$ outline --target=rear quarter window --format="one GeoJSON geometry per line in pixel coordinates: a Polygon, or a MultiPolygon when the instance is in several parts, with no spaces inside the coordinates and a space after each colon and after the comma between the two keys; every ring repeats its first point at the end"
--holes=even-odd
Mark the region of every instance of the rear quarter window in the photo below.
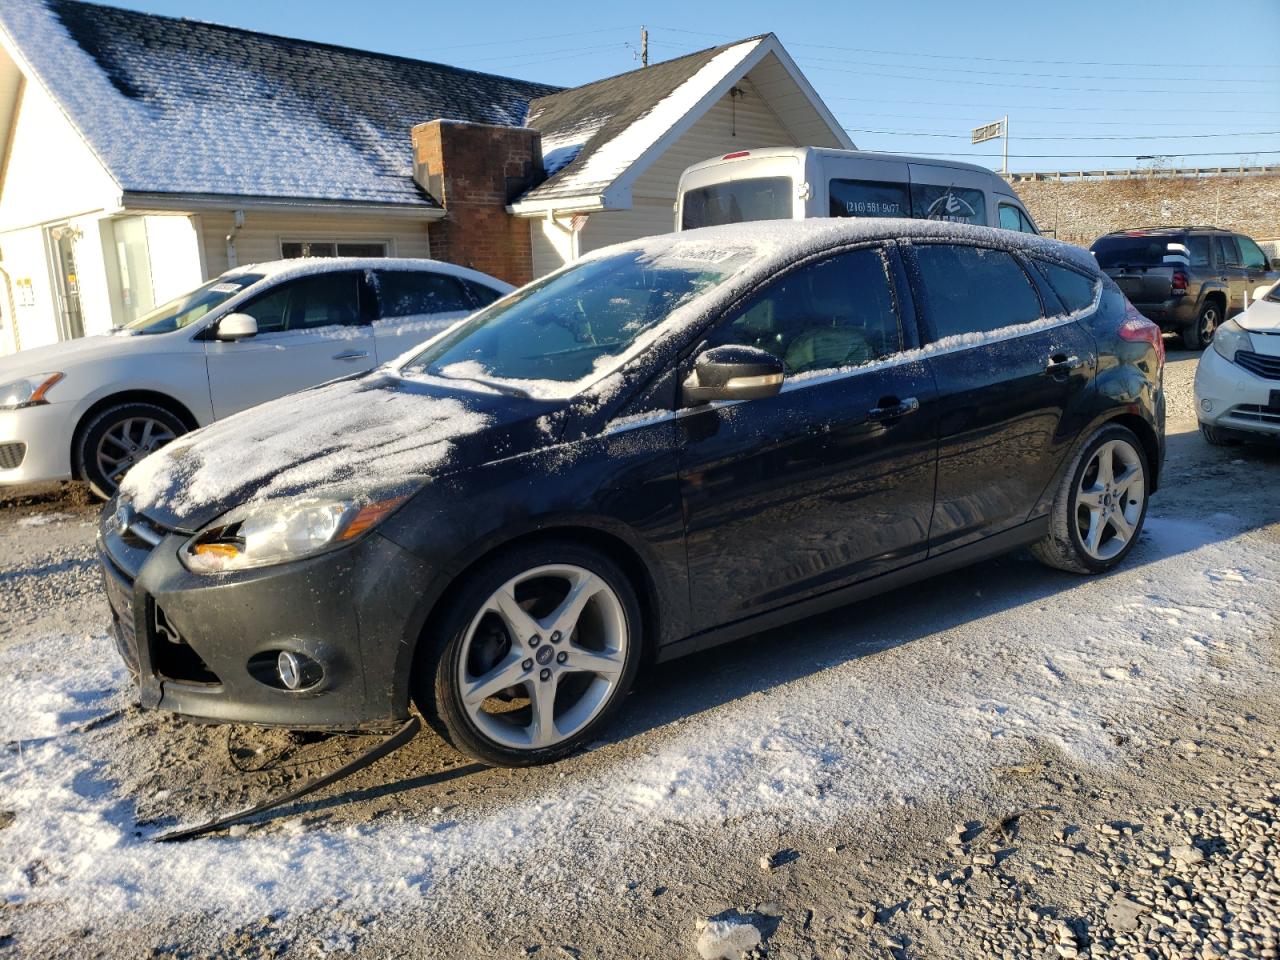
{"type": "Polygon", "coordinates": [[[1074,313],[1088,309],[1093,305],[1099,281],[1068,268],[1046,261],[1034,259],[1034,263],[1044,276],[1052,289],[1062,301],[1068,313],[1074,313]]]}
{"type": "Polygon", "coordinates": [[[933,341],[966,334],[981,334],[1007,327],[1036,321],[1043,315],[1040,300],[1029,278],[1015,259],[1005,251],[957,244],[921,244],[914,247],[921,292],[928,309],[928,317],[933,341]]]}

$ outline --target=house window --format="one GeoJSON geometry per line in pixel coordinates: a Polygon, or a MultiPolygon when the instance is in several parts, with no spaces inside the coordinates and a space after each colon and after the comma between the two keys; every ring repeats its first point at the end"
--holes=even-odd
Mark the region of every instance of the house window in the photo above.
{"type": "Polygon", "coordinates": [[[114,236],[116,259],[119,323],[128,324],[151,310],[155,306],[148,241],[144,218],[139,216],[116,219],[112,225],[114,236]]]}
{"type": "Polygon", "coordinates": [[[319,239],[295,240],[281,240],[281,255],[283,259],[307,257],[388,257],[388,242],[382,241],[319,239]]]}

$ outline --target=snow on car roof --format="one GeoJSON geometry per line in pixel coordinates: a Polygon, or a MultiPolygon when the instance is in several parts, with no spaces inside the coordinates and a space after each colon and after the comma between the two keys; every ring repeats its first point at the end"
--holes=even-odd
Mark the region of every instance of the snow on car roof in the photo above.
{"type": "Polygon", "coordinates": [[[238,276],[246,274],[258,274],[274,280],[340,270],[389,270],[394,271],[427,270],[477,282],[503,290],[514,289],[511,285],[482,272],[442,261],[423,258],[333,257],[303,257],[241,265],[226,271],[225,276],[238,276]]]}

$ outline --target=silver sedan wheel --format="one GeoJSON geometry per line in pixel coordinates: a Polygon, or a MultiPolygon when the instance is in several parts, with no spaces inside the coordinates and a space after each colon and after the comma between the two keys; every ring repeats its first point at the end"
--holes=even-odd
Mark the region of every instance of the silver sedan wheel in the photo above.
{"type": "Polygon", "coordinates": [[[128,470],[147,455],[175,438],[174,432],[161,421],[144,416],[127,418],[114,425],[100,439],[96,453],[96,461],[101,475],[118,484],[128,470]]]}
{"type": "Polygon", "coordinates": [[[1129,442],[1117,439],[1107,441],[1095,451],[1081,479],[1076,499],[1075,520],[1079,539],[1086,553],[1096,560],[1110,560],[1119,554],[1132,539],[1142,514],[1146,493],[1145,475],[1140,455],[1129,442]]]}
{"type": "Polygon", "coordinates": [[[615,592],[600,576],[576,565],[547,565],[533,568],[509,580],[488,598],[469,626],[457,668],[463,707],[479,731],[495,742],[512,749],[539,749],[552,747],[574,736],[591,722],[611,700],[625,669],[630,641],[624,607],[615,592]]]}

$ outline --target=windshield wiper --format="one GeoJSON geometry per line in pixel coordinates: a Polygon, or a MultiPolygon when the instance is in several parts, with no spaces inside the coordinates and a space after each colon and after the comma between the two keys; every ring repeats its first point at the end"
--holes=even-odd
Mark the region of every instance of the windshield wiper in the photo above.
{"type": "Polygon", "coordinates": [[[533,399],[528,392],[516,387],[475,377],[469,377],[453,376],[437,373],[432,375],[451,380],[473,382],[494,390],[504,395],[524,399],[533,399]]]}

